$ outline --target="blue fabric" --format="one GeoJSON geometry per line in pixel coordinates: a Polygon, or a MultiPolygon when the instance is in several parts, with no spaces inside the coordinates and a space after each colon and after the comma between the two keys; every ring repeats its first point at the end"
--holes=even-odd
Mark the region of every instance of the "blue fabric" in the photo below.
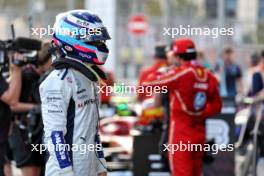
{"type": "Polygon", "coordinates": [[[263,82],[262,77],[260,72],[255,73],[253,74],[252,85],[252,94],[255,95],[263,89],[263,82]]]}
{"type": "Polygon", "coordinates": [[[65,168],[71,166],[71,164],[68,153],[67,149],[66,149],[64,144],[65,144],[64,138],[63,136],[63,132],[61,131],[53,131],[51,135],[52,142],[54,146],[54,148],[55,154],[59,164],[60,168],[65,168]],[[62,146],[61,148],[58,146],[62,146]]]}
{"type": "Polygon", "coordinates": [[[65,80],[64,79],[66,76],[68,72],[68,69],[66,69],[61,78],[61,80],[65,80]]]}
{"type": "MultiPolygon", "coordinates": [[[[69,103],[69,105],[67,113],[67,135],[66,133],[65,138],[66,144],[69,144],[71,148],[72,147],[73,141],[73,136],[74,126],[75,110],[75,103],[73,99],[71,99],[69,103]]],[[[72,150],[69,150],[69,155],[71,162],[72,160],[72,150]]]]}
{"type": "Polygon", "coordinates": [[[235,64],[231,64],[225,67],[225,79],[227,94],[227,96],[232,97],[236,96],[237,92],[237,88],[236,84],[238,79],[242,77],[242,75],[241,70],[239,66],[235,64]]]}
{"type": "MultiPolygon", "coordinates": [[[[100,149],[101,150],[98,150],[99,148],[96,147],[96,151],[98,156],[98,158],[104,158],[104,153],[103,152],[102,145],[100,149]]],[[[98,133],[95,137],[95,140],[96,146],[100,144],[101,146],[101,144],[100,139],[98,133]]]]}
{"type": "Polygon", "coordinates": [[[225,65],[223,59],[220,59],[217,63],[216,68],[215,66],[215,71],[221,73],[220,78],[220,92],[221,96],[228,97],[232,97],[236,96],[237,92],[237,88],[236,84],[238,79],[242,77],[242,73],[240,68],[239,65],[232,63],[234,64],[225,65]],[[223,67],[224,71],[222,73],[221,70],[223,67]]]}

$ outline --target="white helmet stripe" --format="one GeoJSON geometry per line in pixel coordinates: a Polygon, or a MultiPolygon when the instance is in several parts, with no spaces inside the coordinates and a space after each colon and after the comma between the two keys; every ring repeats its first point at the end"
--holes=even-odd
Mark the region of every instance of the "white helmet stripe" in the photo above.
{"type": "Polygon", "coordinates": [[[89,27],[89,22],[85,21],[81,19],[79,19],[74,16],[70,14],[67,14],[67,20],[75,24],[79,24],[77,25],[87,28],[89,27]]]}

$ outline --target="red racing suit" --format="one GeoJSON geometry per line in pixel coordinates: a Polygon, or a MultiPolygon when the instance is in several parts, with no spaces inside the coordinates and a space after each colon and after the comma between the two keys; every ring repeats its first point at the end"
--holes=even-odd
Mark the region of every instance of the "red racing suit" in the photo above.
{"type": "MultiPolygon", "coordinates": [[[[146,78],[154,72],[155,72],[162,67],[164,67],[168,65],[166,60],[159,60],[157,61],[151,66],[144,69],[140,72],[138,86],[142,86],[142,84],[146,79],[146,78]]],[[[138,93],[138,99],[139,101],[143,101],[147,99],[153,97],[151,96],[148,97],[147,94],[143,93],[138,93]]]]}
{"type": "Polygon", "coordinates": [[[196,63],[192,61],[184,64],[179,67],[171,69],[163,73],[158,72],[151,74],[143,84],[145,85],[162,86],[167,86],[170,97],[170,110],[171,112],[169,134],[169,144],[170,145],[169,157],[172,176],[201,176],[202,170],[202,160],[204,152],[201,150],[186,149],[182,148],[182,150],[172,147],[172,144],[176,145],[185,144],[198,144],[202,147],[205,143],[205,122],[206,118],[218,114],[221,110],[222,104],[218,88],[218,82],[211,72],[196,63]]]}

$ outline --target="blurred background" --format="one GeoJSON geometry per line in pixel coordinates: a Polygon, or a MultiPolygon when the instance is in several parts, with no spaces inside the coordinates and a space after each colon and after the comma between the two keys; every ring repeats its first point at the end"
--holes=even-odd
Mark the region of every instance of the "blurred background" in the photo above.
{"type": "MultiPolygon", "coordinates": [[[[10,24],[14,23],[17,36],[30,36],[32,27],[45,27],[53,25],[56,14],[71,9],[80,9],[85,8],[95,12],[98,12],[109,29],[112,37],[110,58],[107,63],[107,67],[111,70],[115,71],[118,78],[127,77],[134,79],[137,75],[136,68],[152,62],[152,57],[154,53],[154,46],[156,41],[160,41],[168,43],[172,40],[170,36],[163,35],[163,27],[178,27],[179,25],[195,27],[233,27],[235,32],[233,36],[223,36],[216,38],[209,36],[191,36],[195,41],[198,47],[204,51],[210,62],[214,62],[219,55],[220,51],[225,44],[230,44],[239,52],[236,52],[238,58],[244,63],[253,50],[259,50],[263,46],[264,38],[263,30],[264,28],[264,0],[253,0],[249,1],[245,0],[143,0],[109,0],[105,1],[99,0],[94,1],[86,0],[0,0],[0,6],[1,10],[0,15],[0,23],[1,31],[0,38],[4,39],[10,37],[10,24]],[[132,17],[143,13],[147,26],[144,33],[139,34],[134,34],[129,29],[129,22],[132,17]],[[115,63],[125,63],[129,61],[128,73],[124,75],[124,67],[115,67],[115,63]]],[[[43,36],[48,39],[51,36],[43,36]]]]}

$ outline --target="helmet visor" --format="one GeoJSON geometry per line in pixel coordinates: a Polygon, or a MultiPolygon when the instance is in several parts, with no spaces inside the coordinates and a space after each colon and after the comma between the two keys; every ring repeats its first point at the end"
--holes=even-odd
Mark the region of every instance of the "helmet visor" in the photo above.
{"type": "Polygon", "coordinates": [[[84,32],[86,33],[81,33],[80,31],[81,37],[80,35],[80,40],[82,40],[84,42],[90,42],[106,40],[112,39],[111,38],[106,28],[105,27],[101,27],[99,28],[88,29],[84,32]]]}

